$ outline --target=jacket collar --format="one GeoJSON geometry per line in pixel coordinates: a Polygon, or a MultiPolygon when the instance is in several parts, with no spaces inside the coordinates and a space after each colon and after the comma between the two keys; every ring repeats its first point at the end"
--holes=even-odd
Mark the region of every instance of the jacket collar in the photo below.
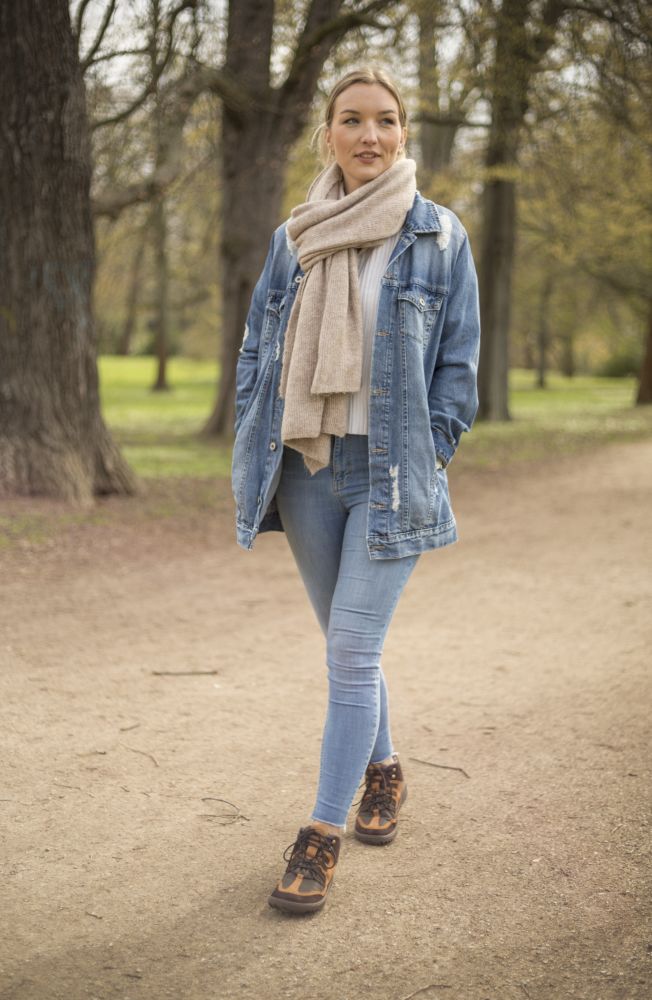
{"type": "Polygon", "coordinates": [[[435,204],[431,201],[425,198],[417,191],[411,208],[406,217],[402,232],[423,233],[442,232],[441,220],[435,204]]]}

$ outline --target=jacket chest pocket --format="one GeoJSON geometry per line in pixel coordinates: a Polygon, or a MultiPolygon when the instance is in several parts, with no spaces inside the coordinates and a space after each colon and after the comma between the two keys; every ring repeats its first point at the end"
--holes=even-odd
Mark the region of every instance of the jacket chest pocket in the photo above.
{"type": "Polygon", "coordinates": [[[444,292],[436,292],[417,286],[401,289],[398,294],[399,320],[401,334],[417,341],[425,350],[443,303],[444,299],[444,292]]]}

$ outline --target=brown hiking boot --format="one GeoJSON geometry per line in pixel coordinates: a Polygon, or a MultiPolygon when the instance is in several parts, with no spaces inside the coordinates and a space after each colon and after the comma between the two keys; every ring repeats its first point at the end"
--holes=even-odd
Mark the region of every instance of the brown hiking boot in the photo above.
{"type": "Polygon", "coordinates": [[[288,861],[286,872],[268,899],[269,905],[276,908],[296,913],[312,912],[323,906],[332,880],[340,849],[340,837],[333,835],[324,835],[312,826],[300,828],[296,841],[285,849],[284,859],[288,861]]]}
{"type": "Polygon", "coordinates": [[[361,799],[353,833],[357,839],[365,843],[384,844],[391,842],[396,836],[399,811],[407,796],[407,787],[398,758],[395,754],[393,762],[387,765],[372,763],[368,765],[365,775],[365,790],[361,799]]]}

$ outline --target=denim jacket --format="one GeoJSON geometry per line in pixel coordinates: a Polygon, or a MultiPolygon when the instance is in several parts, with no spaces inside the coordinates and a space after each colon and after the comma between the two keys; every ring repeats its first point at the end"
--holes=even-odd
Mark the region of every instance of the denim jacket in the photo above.
{"type": "MultiPolygon", "coordinates": [[[[479,312],[476,274],[466,232],[454,213],[423,198],[417,191],[382,281],[372,359],[368,430],[370,490],[366,540],[370,559],[400,558],[457,541],[456,524],[449,497],[446,468],[457,449],[462,432],[469,430],[477,411],[477,368],[479,349],[479,312]]],[[[253,294],[237,365],[235,438],[232,460],[232,484],[236,507],[237,542],[242,548],[251,549],[258,531],[283,530],[274,497],[281,473],[283,447],[281,429],[284,402],[278,395],[285,330],[303,270],[288,246],[284,223],[274,232],[264,268],[253,294]]]]}

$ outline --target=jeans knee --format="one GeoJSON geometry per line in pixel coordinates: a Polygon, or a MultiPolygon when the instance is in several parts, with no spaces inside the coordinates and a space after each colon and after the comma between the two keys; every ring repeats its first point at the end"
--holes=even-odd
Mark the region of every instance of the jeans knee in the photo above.
{"type": "Polygon", "coordinates": [[[364,686],[378,683],[380,676],[380,655],[373,647],[359,641],[347,631],[329,629],[327,636],[327,663],[330,682],[351,687],[364,686]]]}

